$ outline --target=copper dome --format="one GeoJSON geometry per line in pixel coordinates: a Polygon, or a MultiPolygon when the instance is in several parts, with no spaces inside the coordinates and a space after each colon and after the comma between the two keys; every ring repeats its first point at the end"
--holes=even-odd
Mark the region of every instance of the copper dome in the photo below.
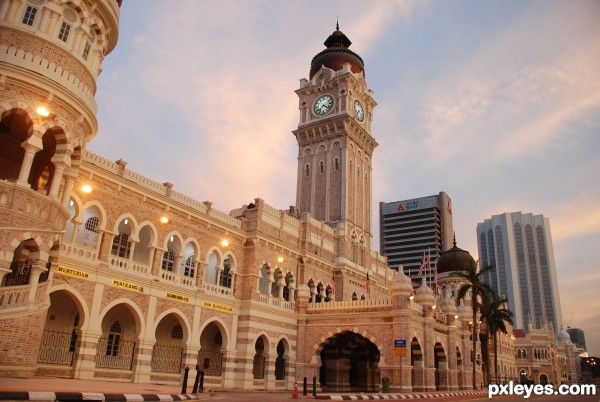
{"type": "Polygon", "coordinates": [[[454,247],[442,253],[437,263],[437,268],[438,274],[446,272],[460,271],[464,271],[468,270],[471,265],[475,263],[475,261],[468,251],[458,248],[456,244],[456,239],[454,239],[454,247]]]}
{"type": "Polygon", "coordinates": [[[338,71],[342,69],[345,63],[350,63],[351,71],[355,73],[364,72],[364,63],[361,57],[352,51],[348,49],[352,43],[344,33],[339,30],[339,25],[336,24],[336,30],[327,39],[323,44],[328,47],[313,57],[309,75],[309,79],[312,79],[315,74],[319,71],[322,66],[338,71]]]}

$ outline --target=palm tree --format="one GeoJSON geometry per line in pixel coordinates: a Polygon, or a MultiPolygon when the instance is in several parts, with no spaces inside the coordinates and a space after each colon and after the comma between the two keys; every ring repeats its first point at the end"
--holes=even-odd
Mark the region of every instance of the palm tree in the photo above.
{"type": "Polygon", "coordinates": [[[477,312],[480,305],[479,298],[483,299],[493,291],[487,284],[482,281],[481,275],[495,268],[488,266],[478,269],[478,262],[472,260],[465,270],[454,272],[454,276],[461,278],[466,282],[459,288],[457,296],[457,303],[460,299],[464,299],[469,291],[471,292],[472,318],[472,348],[473,352],[472,367],[472,375],[473,389],[477,389],[476,374],[476,352],[477,330],[477,312]]]}
{"type": "MultiPolygon", "coordinates": [[[[493,291],[485,300],[481,307],[481,314],[482,320],[486,322],[487,326],[488,332],[492,334],[494,342],[494,361],[496,384],[499,382],[498,369],[497,332],[508,333],[506,326],[507,323],[511,325],[514,323],[512,319],[513,313],[504,307],[508,300],[504,297],[500,297],[493,291]]],[[[488,384],[490,379],[489,367],[488,370],[488,384]]]]}

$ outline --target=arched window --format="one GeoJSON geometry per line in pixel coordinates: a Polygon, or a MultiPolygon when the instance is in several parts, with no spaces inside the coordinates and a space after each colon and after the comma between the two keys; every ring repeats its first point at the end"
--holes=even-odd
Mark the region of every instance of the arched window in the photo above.
{"type": "Polygon", "coordinates": [[[92,216],[86,220],[84,227],[87,231],[95,233],[98,233],[99,218],[96,216],[92,216]]]}
{"type": "Polygon", "coordinates": [[[284,356],[285,350],[285,346],[282,340],[280,340],[277,345],[277,357],[275,363],[275,380],[285,380],[285,361],[284,356]]]}
{"type": "Polygon", "coordinates": [[[110,331],[108,336],[106,350],[106,356],[117,356],[118,354],[120,341],[121,327],[119,321],[115,321],[111,326],[109,331],[110,331]]]}
{"type": "Polygon", "coordinates": [[[162,267],[162,269],[168,271],[173,272],[175,263],[175,256],[171,251],[170,249],[163,254],[162,267]]]}
{"type": "Polygon", "coordinates": [[[223,269],[220,273],[219,276],[219,285],[223,287],[230,288],[231,288],[232,284],[231,262],[229,258],[226,258],[223,262],[223,269]]]}
{"type": "Polygon", "coordinates": [[[181,325],[177,325],[173,327],[171,333],[171,338],[176,339],[183,339],[183,331],[181,325]]]}
{"type": "Polygon", "coordinates": [[[324,162],[322,161],[320,161],[320,173],[323,174],[324,172],[324,162]]]}
{"type": "Polygon", "coordinates": [[[184,271],[184,276],[188,277],[193,278],[195,273],[195,267],[194,256],[192,255],[185,260],[184,271]]]}
{"type": "Polygon", "coordinates": [[[126,233],[122,233],[114,238],[112,246],[111,254],[120,257],[125,258],[129,258],[130,252],[130,248],[129,235],[126,233]]]}

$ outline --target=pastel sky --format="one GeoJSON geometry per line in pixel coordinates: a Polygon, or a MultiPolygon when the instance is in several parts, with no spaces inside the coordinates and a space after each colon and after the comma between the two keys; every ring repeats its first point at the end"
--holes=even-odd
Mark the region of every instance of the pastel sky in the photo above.
{"type": "MultiPolygon", "coordinates": [[[[175,190],[202,201],[211,200],[214,208],[227,212],[259,197],[280,210],[295,204],[297,148],[292,132],[299,122],[297,90],[300,78],[308,78],[310,62],[339,20],[341,30],[353,41],[351,48],[365,60],[366,79],[378,103],[374,113],[373,133],[380,146],[374,151],[373,204],[448,192],[453,201],[454,225],[459,246],[478,258],[475,225],[497,213],[520,211],[550,218],[563,316],[572,326],[584,329],[590,354],[600,355],[600,258],[595,254],[600,248],[600,1],[489,1],[469,0],[441,1],[261,1],[127,0],[123,2],[118,47],[105,59],[97,93],[100,129],[88,149],[111,160],[125,159],[128,168],[160,182],[172,182],[175,190]]],[[[374,210],[374,249],[378,249],[378,210],[374,210]]]]}

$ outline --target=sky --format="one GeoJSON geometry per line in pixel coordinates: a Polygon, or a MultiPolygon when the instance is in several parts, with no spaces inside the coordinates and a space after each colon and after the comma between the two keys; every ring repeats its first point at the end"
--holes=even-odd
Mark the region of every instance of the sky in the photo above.
{"type": "Polygon", "coordinates": [[[373,134],[379,145],[373,156],[373,249],[379,249],[377,204],[447,192],[452,199],[454,228],[459,246],[477,258],[476,225],[495,214],[520,211],[550,218],[563,318],[568,325],[584,329],[589,353],[600,356],[600,259],[595,253],[600,245],[600,1],[455,0],[451,1],[263,1],[125,0],[122,5],[118,46],[104,60],[97,90],[99,130],[87,149],[113,161],[124,159],[128,168],[158,182],[172,182],[175,190],[199,200],[213,202],[213,208],[226,212],[260,198],[280,210],[296,203],[297,144],[292,132],[299,123],[298,97],[299,79],[308,78],[310,63],[339,21],[340,28],[353,42],[351,49],[364,59],[367,83],[379,105],[374,110],[373,134]]]}

